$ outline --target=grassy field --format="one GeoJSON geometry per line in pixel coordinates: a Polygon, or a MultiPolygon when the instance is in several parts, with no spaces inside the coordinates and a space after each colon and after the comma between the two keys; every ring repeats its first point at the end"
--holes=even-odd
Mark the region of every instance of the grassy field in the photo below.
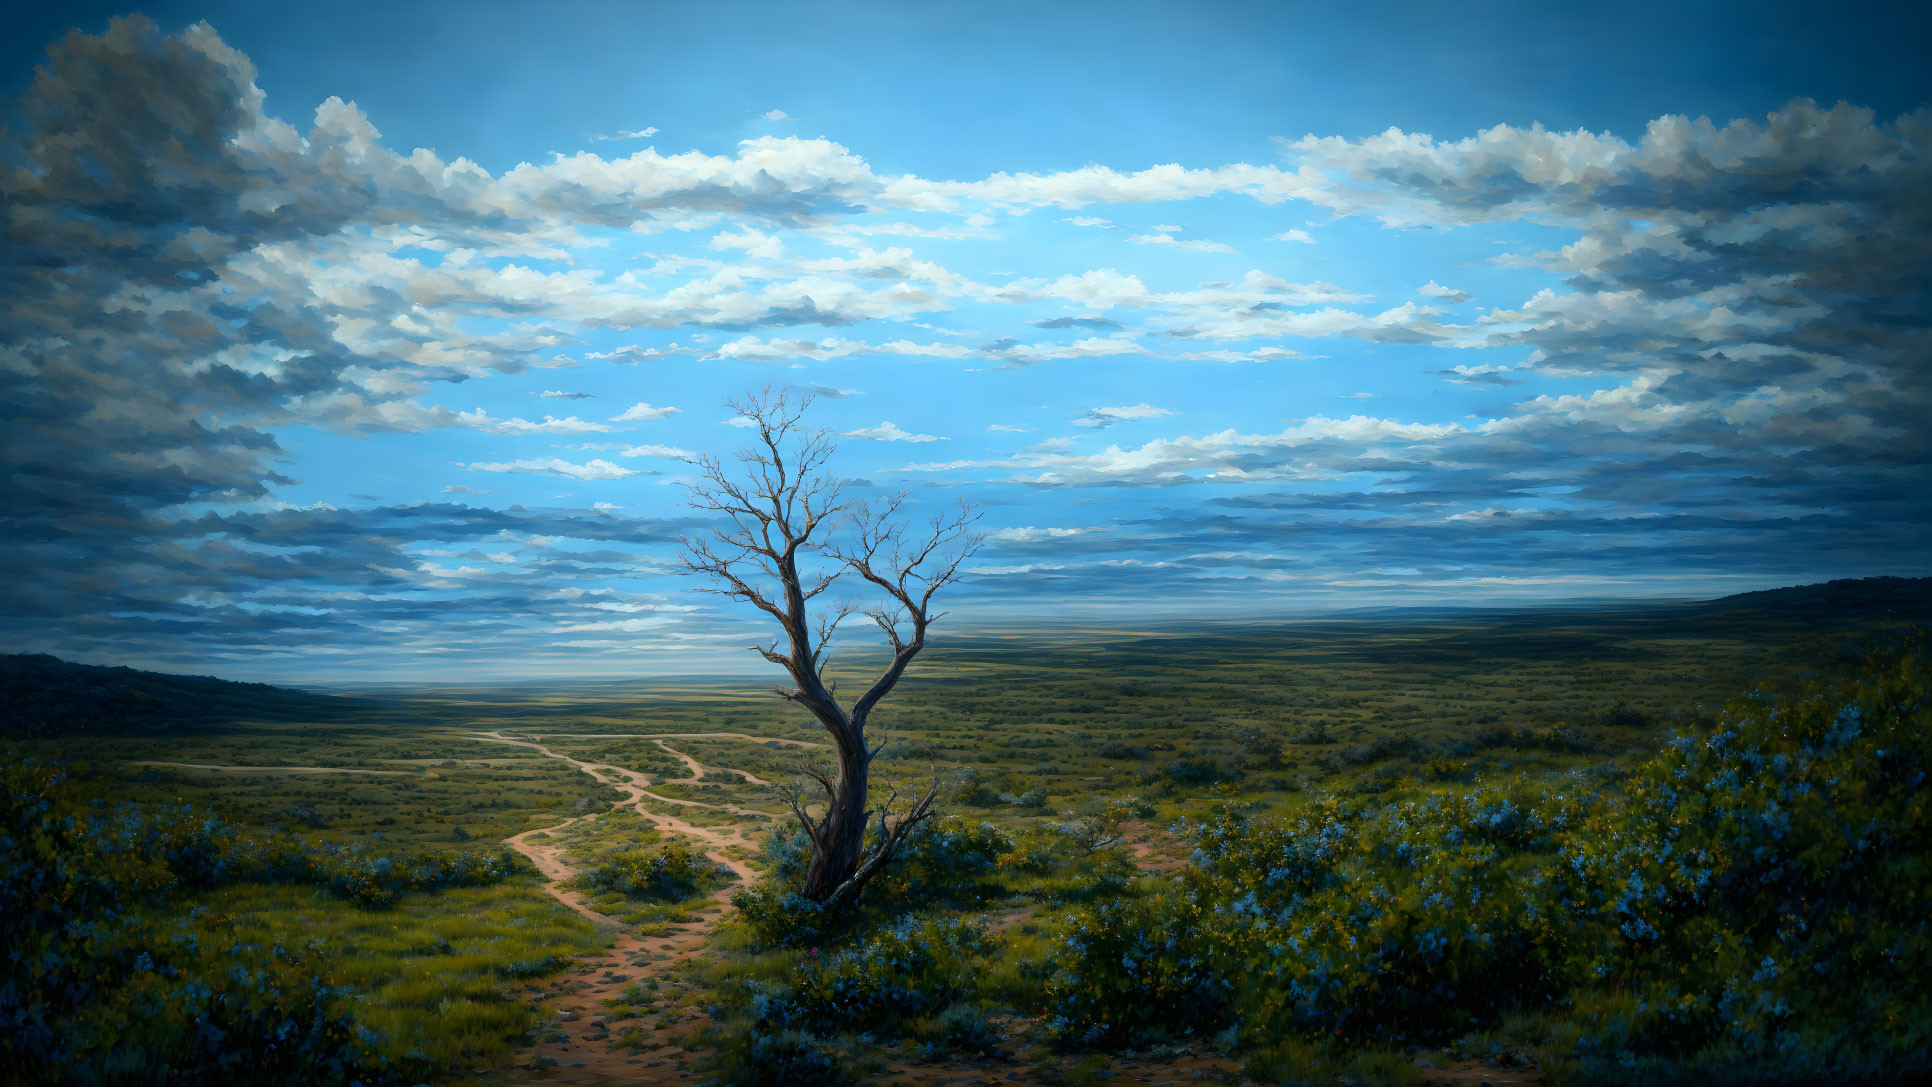
{"type": "MultiPolygon", "coordinates": [[[[398,1066],[448,1081],[686,1074],[755,1082],[776,1066],[746,1059],[752,1047],[795,1046],[789,1076],[919,1081],[990,1075],[1003,1082],[1157,1081],[1177,1074],[1293,1080],[1298,1066],[1372,1081],[1417,1082],[1448,1067],[1539,1077],[1530,1027],[1494,1022],[1406,1042],[1259,1050],[1242,1034],[1069,1037],[1043,1010],[1052,962],[1073,912],[1103,902],[1149,902],[1199,861],[1203,830],[1236,811],[1245,826],[1375,803],[1423,803],[1508,781],[1613,791],[1671,732],[1708,730],[1727,698],[1849,666],[1872,644],[1896,639],[1918,614],[1745,602],[1719,606],[1359,619],[1290,625],[1122,632],[1045,629],[940,637],[873,723],[878,786],[939,780],[950,843],[987,861],[984,871],[929,857],[881,892],[865,917],[800,941],[773,936],[789,920],[755,895],[732,918],[728,899],[756,876],[785,877],[789,828],[771,788],[827,754],[800,715],[749,680],[361,691],[342,710],[303,720],[271,713],[115,735],[111,729],[9,741],[9,760],[61,760],[109,803],[208,810],[243,834],[282,835],[363,857],[490,849],[521,835],[544,852],[539,864],[489,886],[439,888],[360,908],[319,887],[250,880],[192,897],[196,914],[250,944],[320,940],[361,1024],[398,1066]],[[856,1018],[837,1031],[787,1035],[744,1010],[757,986],[806,987],[820,950],[896,939],[920,950],[902,983],[944,990],[911,1013],[856,1018]],[[675,845],[696,868],[688,883],[614,879],[675,845]],[[946,989],[949,968],[983,974],[971,991],[946,989]]],[[[858,652],[835,670],[850,688],[864,681],[869,662],[858,652]]],[[[188,909],[179,895],[145,908],[188,909]]]]}

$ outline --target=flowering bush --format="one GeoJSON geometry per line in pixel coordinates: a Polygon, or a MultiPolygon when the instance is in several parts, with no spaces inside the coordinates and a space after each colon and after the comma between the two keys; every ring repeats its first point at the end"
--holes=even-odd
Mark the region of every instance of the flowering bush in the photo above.
{"type": "Polygon", "coordinates": [[[1877,660],[1862,681],[1835,689],[1819,684],[1784,699],[1758,693],[1729,708],[1710,733],[1677,737],[1627,782],[1627,799],[1579,828],[1562,855],[1569,906],[1597,919],[1596,940],[1575,952],[1585,982],[1572,999],[1583,1028],[1578,1063],[1593,1075],[1659,1076],[1687,1066],[1718,1065],[1751,1079],[1889,1078],[1932,1066],[1932,935],[1926,924],[1932,813],[1925,786],[1932,759],[1932,685],[1923,655],[1903,654],[1877,660]]]}
{"type": "Polygon", "coordinates": [[[1708,734],[1678,737],[1629,776],[1621,793],[1605,793],[1600,775],[1576,773],[1568,786],[1526,779],[1391,803],[1329,799],[1293,821],[1249,821],[1228,808],[1198,828],[1193,865],[1171,889],[1139,899],[1103,902],[1068,914],[1037,1000],[1059,1036],[1083,1044],[1134,1042],[1183,1031],[1232,1031],[1243,1045],[1296,1036],[1381,1045],[1447,1040],[1515,1009],[1539,1009],[1555,1069],[1595,1080],[1730,1076],[1759,1081],[1895,1075],[1932,1066],[1932,939],[1924,920],[1932,814],[1923,785],[1932,757],[1932,688],[1922,654],[1877,659],[1865,679],[1832,689],[1820,684],[1783,699],[1756,696],[1729,708],[1708,734]]]}
{"type": "Polygon", "coordinates": [[[279,835],[247,836],[208,813],[182,804],[157,811],[128,805],[107,809],[59,764],[29,759],[0,763],[0,944],[7,950],[0,982],[0,1062],[17,1082],[379,1082],[424,1069],[393,1068],[374,1052],[375,1038],[355,1024],[348,991],[329,983],[330,957],[320,945],[253,944],[229,939],[221,922],[187,906],[185,895],[245,881],[312,885],[363,905],[382,905],[407,892],[493,883],[514,871],[505,854],[436,854],[396,859],[279,835]]]}
{"type": "MultiPolygon", "coordinates": [[[[908,837],[889,866],[873,878],[860,907],[874,915],[896,913],[913,904],[981,901],[1000,892],[996,879],[1004,856],[1014,847],[1010,838],[989,823],[943,818],[920,826],[908,837]]],[[[819,943],[838,931],[820,906],[796,892],[808,856],[809,840],[801,828],[776,831],[767,842],[764,855],[771,866],[765,882],[733,896],[740,924],[758,947],[802,946],[819,943]]]]}
{"type": "Polygon", "coordinates": [[[997,877],[1001,855],[1012,847],[1011,839],[988,821],[971,822],[950,817],[927,822],[908,838],[890,866],[876,878],[868,893],[883,903],[977,902],[997,892],[997,877]]]}
{"type": "Polygon", "coordinates": [[[831,1039],[856,1033],[889,1030],[931,1016],[920,1025],[944,1047],[955,1036],[962,1045],[985,1044],[985,1029],[973,1027],[971,1013],[953,1009],[971,995],[981,958],[991,947],[990,937],[981,927],[956,920],[905,918],[869,932],[841,949],[823,950],[815,946],[788,955],[778,976],[741,975],[727,982],[714,1012],[724,1025],[713,1040],[719,1056],[718,1072],[731,1083],[840,1082],[854,1071],[831,1039]]]}

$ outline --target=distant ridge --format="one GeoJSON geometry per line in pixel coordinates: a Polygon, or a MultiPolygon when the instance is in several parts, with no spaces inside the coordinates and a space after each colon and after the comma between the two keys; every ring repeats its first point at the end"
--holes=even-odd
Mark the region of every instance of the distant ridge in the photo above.
{"type": "MultiPolygon", "coordinates": [[[[266,684],[71,663],[46,654],[0,655],[0,737],[121,734],[181,731],[238,720],[327,722],[388,707],[416,688],[515,688],[652,686],[663,677],[563,677],[446,684],[410,681],[368,685],[367,693],[327,694],[266,684]]],[[[1863,622],[1881,626],[1918,623],[1932,626],[1932,577],[1875,576],[1748,592],[1702,601],[1654,600],[1472,606],[1378,606],[1289,620],[1245,618],[1170,621],[1142,624],[1146,629],[1175,633],[1198,631],[1261,636],[1271,628],[1440,620],[1532,626],[1583,620],[1619,623],[1682,622],[1716,628],[1763,621],[1804,626],[1863,622]]],[[[991,629],[954,635],[962,645],[1011,633],[991,629]]],[[[689,684],[732,685],[744,678],[707,676],[681,678],[689,684]]],[[[1035,635],[1053,627],[1047,622],[1028,628],[1035,635]]],[[[1075,624],[1103,633],[1104,623],[1075,624]]]]}
{"type": "Polygon", "coordinates": [[[276,720],[328,720],[361,707],[356,700],[257,683],[234,682],[207,676],[172,675],[129,668],[83,665],[43,654],[0,655],[0,734],[9,737],[118,734],[179,731],[203,725],[245,718],[276,720]]]}
{"type": "MultiPolygon", "coordinates": [[[[1707,600],[1602,598],[1502,604],[1466,604],[1460,603],[1368,605],[1282,620],[1287,623],[1449,619],[1539,621],[1553,617],[1581,616],[1651,618],[1673,615],[1714,616],[1750,612],[1788,620],[1819,621],[1861,618],[1877,621],[1932,621],[1932,577],[1876,576],[1745,592],[1707,600]]],[[[1239,626],[1250,619],[1215,620],[1217,625],[1239,626]]],[[[1196,624],[1187,620],[1161,624],[1182,629],[1196,624]]]]}
{"type": "Polygon", "coordinates": [[[1841,579],[1807,585],[1740,593],[1689,606],[1691,610],[1702,613],[1718,613],[1744,610],[1777,612],[1792,618],[1833,618],[1857,615],[1880,619],[1906,620],[1932,617],[1932,577],[1915,578],[1882,576],[1854,579],[1841,579]]]}

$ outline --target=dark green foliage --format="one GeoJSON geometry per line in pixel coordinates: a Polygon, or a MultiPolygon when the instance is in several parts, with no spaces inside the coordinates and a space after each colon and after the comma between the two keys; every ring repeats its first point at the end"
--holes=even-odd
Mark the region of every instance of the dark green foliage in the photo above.
{"type": "Polygon", "coordinates": [[[1423,754],[1424,745],[1413,736],[1394,734],[1385,734],[1368,743],[1345,748],[1334,760],[1335,765],[1363,766],[1394,758],[1412,758],[1423,754]]]}
{"type": "Polygon", "coordinates": [[[605,891],[615,891],[631,897],[652,898],[680,901],[696,893],[707,874],[701,855],[682,839],[672,839],[659,846],[630,849],[611,856],[587,874],[586,879],[592,886],[605,891]]]}
{"type": "Polygon", "coordinates": [[[1283,764],[1283,748],[1279,737],[1267,732],[1251,731],[1243,734],[1240,738],[1243,750],[1241,762],[1243,769],[1258,770],[1268,770],[1279,769],[1283,764]]]}
{"type": "Polygon", "coordinates": [[[1631,776],[1623,794],[1606,795],[1584,774],[1570,790],[1521,783],[1381,805],[1328,800],[1295,821],[1247,821],[1230,807],[1201,827],[1194,865],[1173,889],[1137,900],[1104,901],[1075,913],[1054,955],[1042,1007],[1061,1037],[1083,1044],[1135,1042],[1232,1027],[1247,1045],[1295,1037],[1355,1040],[1355,1044],[1440,1043],[1516,1009],[1541,1009],[1552,1062],[1590,1081],[1715,1078],[1790,1082],[1932,1071],[1932,937],[1925,920],[1932,810],[1923,785],[1932,763],[1932,683],[1922,654],[1881,657],[1862,681],[1732,705],[1712,733],[1677,738],[1631,776]]]}
{"type": "Polygon", "coordinates": [[[1002,1036],[979,1008],[967,1003],[949,1005],[937,1015],[911,1025],[910,1034],[923,1040],[919,1052],[928,1059],[950,1054],[972,1057],[992,1056],[1000,1051],[1002,1036]]]}
{"type": "Polygon", "coordinates": [[[1013,847],[1009,835],[987,822],[971,822],[951,816],[927,823],[906,840],[892,866],[877,876],[870,892],[884,908],[979,902],[998,892],[997,873],[1001,856],[1013,847]]]}
{"type": "Polygon", "coordinates": [[[1227,771],[1215,759],[1197,756],[1174,759],[1157,768],[1152,768],[1141,775],[1141,781],[1148,783],[1164,781],[1175,785],[1196,786],[1211,784],[1228,776],[1227,771]]]}
{"type": "Polygon", "coordinates": [[[1002,857],[1013,849],[1013,840],[991,824],[948,817],[925,824],[907,838],[891,865],[875,877],[860,911],[836,924],[818,905],[796,893],[796,881],[804,867],[806,838],[802,828],[779,829],[767,841],[765,856],[773,862],[765,882],[734,895],[740,923],[759,947],[794,947],[815,945],[877,918],[910,908],[979,902],[1002,892],[996,880],[1002,857]]]}
{"type": "Polygon", "coordinates": [[[1650,723],[1649,716],[1640,709],[1630,705],[1622,700],[1615,700],[1602,714],[1602,724],[1607,727],[1622,728],[1642,728],[1650,723]]]}
{"type": "Polygon", "coordinates": [[[813,945],[787,956],[776,976],[739,977],[718,995],[720,1028],[711,1040],[718,1054],[714,1071],[729,1083],[841,1083],[858,1071],[833,1039],[857,1033],[895,1031],[939,1011],[943,1024],[921,1023],[922,1031],[943,1047],[986,1045],[986,1027],[973,1024],[971,1010],[953,1010],[973,992],[980,958],[990,946],[984,930],[963,922],[908,917],[871,931],[836,950],[813,945]]]}
{"type": "Polygon", "coordinates": [[[823,1037],[799,1029],[776,1029],[732,1037],[717,1048],[712,1070],[723,1083],[748,1087],[761,1087],[768,1084],[789,1087],[840,1087],[858,1082],[863,1070],[862,1062],[853,1059],[850,1040],[823,1037]]]}
{"type": "Polygon", "coordinates": [[[769,881],[736,893],[731,899],[738,912],[738,921],[750,936],[755,947],[767,949],[790,946],[804,946],[819,943],[834,929],[834,921],[820,904],[799,894],[795,887],[769,881]]]}
{"type": "Polygon", "coordinates": [[[278,836],[246,837],[207,813],[182,805],[154,812],[130,805],[107,808],[57,763],[8,759],[0,774],[0,942],[8,951],[0,984],[0,1061],[17,1081],[30,1083],[335,1082],[385,1080],[392,1074],[352,1016],[349,994],[329,982],[330,960],[324,947],[226,943],[222,926],[189,905],[191,895],[238,882],[310,884],[362,905],[388,904],[405,892],[498,882],[513,870],[505,854],[442,854],[397,860],[278,836]]]}

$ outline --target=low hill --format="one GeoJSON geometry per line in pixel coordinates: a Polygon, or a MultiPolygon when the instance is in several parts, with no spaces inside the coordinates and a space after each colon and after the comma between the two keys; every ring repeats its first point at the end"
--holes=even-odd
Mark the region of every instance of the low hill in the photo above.
{"type": "Polygon", "coordinates": [[[73,663],[45,654],[0,655],[0,737],[122,734],[175,731],[239,720],[336,720],[365,707],[357,700],[255,683],[234,682],[206,676],[187,676],[73,663]]]}
{"type": "Polygon", "coordinates": [[[1880,620],[1911,621],[1932,617],[1932,577],[1911,578],[1883,576],[1857,579],[1842,579],[1809,585],[1741,593],[1689,606],[1689,610],[1700,613],[1767,612],[1794,619],[1864,617],[1880,620]]]}

